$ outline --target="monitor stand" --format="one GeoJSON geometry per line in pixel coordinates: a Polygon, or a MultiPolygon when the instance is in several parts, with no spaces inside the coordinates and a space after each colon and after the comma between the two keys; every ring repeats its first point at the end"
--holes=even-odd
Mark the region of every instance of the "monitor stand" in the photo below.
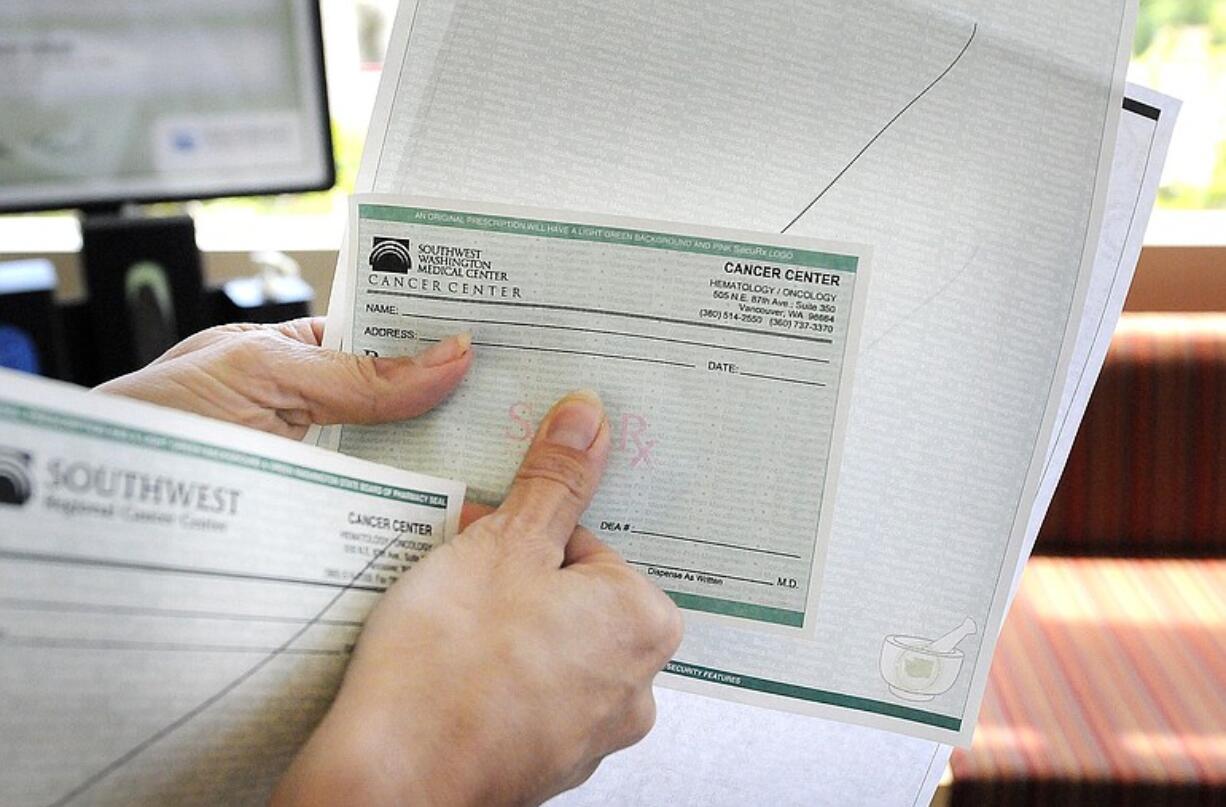
{"type": "Polygon", "coordinates": [[[81,266],[89,298],[88,330],[98,378],[81,378],[82,383],[97,384],[147,365],[180,340],[208,325],[200,254],[196,245],[194,223],[189,215],[149,216],[134,208],[105,207],[83,209],[81,218],[82,240],[81,266]]]}

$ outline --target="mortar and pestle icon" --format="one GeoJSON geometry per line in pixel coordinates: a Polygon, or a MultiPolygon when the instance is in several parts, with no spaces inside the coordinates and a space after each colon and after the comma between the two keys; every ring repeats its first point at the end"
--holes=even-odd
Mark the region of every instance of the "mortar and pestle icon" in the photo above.
{"type": "Polygon", "coordinates": [[[892,694],[901,699],[912,701],[927,701],[951,688],[961,669],[964,659],[964,653],[956,647],[963,639],[978,632],[976,623],[969,616],[959,626],[935,640],[903,635],[889,635],[884,639],[880,659],[880,671],[892,694]]]}

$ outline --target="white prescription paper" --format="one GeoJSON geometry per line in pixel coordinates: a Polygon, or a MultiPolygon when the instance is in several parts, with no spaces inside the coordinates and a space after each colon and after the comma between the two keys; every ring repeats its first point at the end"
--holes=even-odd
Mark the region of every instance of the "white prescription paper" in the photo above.
{"type": "Polygon", "coordinates": [[[331,700],[363,620],[382,590],[427,551],[456,532],[465,486],[349,458],[243,428],[0,370],[0,802],[6,805],[198,805],[262,803],[331,700]]]}
{"type": "MultiPolygon", "coordinates": [[[[733,680],[788,690],[776,705],[949,742],[968,742],[1053,431],[1099,232],[1135,8],[1106,0],[1082,4],[989,2],[848,4],[622,3],[586,8],[581,15],[556,0],[484,3],[423,0],[400,14],[364,159],[360,189],[579,210],[762,231],[785,231],[873,246],[873,277],[817,614],[816,641],[772,639],[722,624],[691,623],[679,659],[721,658],[707,667],[720,682],[690,682],[724,698],[740,694],[733,680]],[[952,656],[934,661],[920,646],[963,625],[975,628],[952,656]]],[[[344,257],[337,281],[344,285],[352,256],[344,257]]]]}
{"type": "Polygon", "coordinates": [[[612,452],[600,490],[585,516],[595,530],[692,615],[769,633],[812,633],[840,455],[869,271],[866,248],[793,237],[510,207],[471,206],[457,201],[355,195],[349,232],[357,264],[351,274],[348,344],[354,352],[383,356],[412,354],[460,329],[470,330],[482,364],[444,406],[413,421],[375,426],[336,427],[340,452],[388,464],[409,463],[422,472],[466,479],[471,497],[492,505],[502,500],[538,421],[556,398],[584,385],[600,390],[610,420],[612,452]]]}
{"type": "MultiPolygon", "coordinates": [[[[727,805],[763,803],[801,807],[864,805],[923,807],[931,803],[952,750],[949,745],[836,722],[761,710],[661,689],[656,692],[659,711],[656,728],[642,743],[605,761],[590,782],[552,802],[573,807],[641,803],[727,805]]],[[[1042,488],[1034,504],[1024,552],[1028,556],[1069,453],[1118,320],[1135,269],[1179,109],[1178,101],[1143,87],[1128,84],[1115,150],[1105,219],[1075,355],[1064,390],[1059,433],[1046,462],[1042,488]]],[[[1014,592],[1025,564],[1024,556],[1017,565],[1014,592]]]]}

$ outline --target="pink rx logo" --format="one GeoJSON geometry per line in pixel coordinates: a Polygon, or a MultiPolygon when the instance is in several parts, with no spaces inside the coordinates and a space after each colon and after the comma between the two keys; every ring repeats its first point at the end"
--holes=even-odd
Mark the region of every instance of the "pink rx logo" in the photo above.
{"type": "MultiPolygon", "coordinates": [[[[649,436],[649,424],[645,417],[636,413],[623,413],[619,415],[610,415],[609,419],[613,430],[613,451],[617,454],[627,455],[630,468],[648,467],[652,466],[652,452],[657,441],[649,436]]],[[[505,433],[508,438],[516,442],[528,443],[534,434],[538,418],[534,415],[532,405],[525,402],[516,402],[508,408],[509,423],[505,433]]]]}

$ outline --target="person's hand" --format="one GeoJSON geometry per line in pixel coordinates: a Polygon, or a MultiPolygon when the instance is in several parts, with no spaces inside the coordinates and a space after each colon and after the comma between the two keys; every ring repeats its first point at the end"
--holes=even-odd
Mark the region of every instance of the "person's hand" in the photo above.
{"type": "Polygon", "coordinates": [[[334,705],[278,786],[273,805],[534,805],[587,779],[605,755],[639,741],[655,722],[652,680],[679,645],[683,625],[677,607],[651,583],[577,522],[596,490],[610,447],[610,428],[596,397],[572,393],[547,415],[501,508],[471,523],[459,536],[432,551],[384,594],[366,623],[334,705]]]}
{"type": "Polygon", "coordinates": [[[322,349],[323,318],[306,318],[273,325],[228,325],[208,329],[184,340],[148,366],[95,388],[101,392],[139,399],[299,439],[311,424],[375,423],[412,418],[436,406],[458,385],[471,363],[470,337],[464,333],[438,343],[416,356],[403,358],[372,358],[322,349]]]}

